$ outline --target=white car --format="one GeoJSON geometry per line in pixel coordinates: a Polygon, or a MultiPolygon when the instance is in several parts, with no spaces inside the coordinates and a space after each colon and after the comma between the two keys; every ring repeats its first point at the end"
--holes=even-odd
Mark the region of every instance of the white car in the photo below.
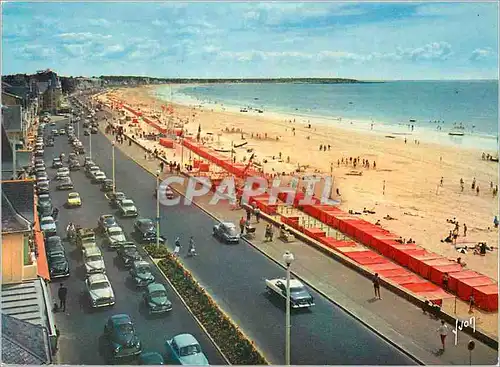
{"type": "Polygon", "coordinates": [[[62,167],[64,168],[59,168],[56,173],[56,180],[61,180],[66,177],[70,177],[70,172],[68,167],[62,167]]]}
{"type": "Polygon", "coordinates": [[[89,247],[84,252],[83,258],[87,275],[98,273],[106,273],[104,261],[101,252],[98,247],[89,247]]]}
{"type": "Polygon", "coordinates": [[[41,217],[40,224],[41,229],[46,235],[49,234],[56,233],[57,229],[56,224],[52,216],[41,217]]]}
{"type": "MultiPolygon", "coordinates": [[[[311,307],[315,305],[313,297],[299,280],[295,279],[290,279],[290,299],[291,307],[296,309],[299,308],[307,308],[311,307]]],[[[286,279],[282,278],[275,279],[267,279],[265,280],[267,292],[272,295],[277,295],[281,297],[286,300],[287,293],[286,288],[286,279]]]]}
{"type": "Polygon", "coordinates": [[[85,281],[90,300],[90,303],[93,308],[103,307],[107,306],[111,306],[115,304],[115,298],[113,289],[109,280],[105,274],[98,273],[90,275],[85,281]]]}
{"type": "Polygon", "coordinates": [[[106,176],[104,172],[100,171],[98,171],[93,174],[93,179],[91,180],[95,183],[102,183],[105,179],[106,181],[106,176]]]}
{"type": "Polygon", "coordinates": [[[109,247],[114,248],[118,247],[118,243],[126,242],[126,238],[124,233],[121,227],[117,226],[114,226],[107,228],[105,233],[106,233],[107,240],[109,247]]]}
{"type": "Polygon", "coordinates": [[[138,213],[137,209],[134,203],[131,199],[124,199],[118,203],[118,207],[120,211],[120,213],[122,217],[135,217],[139,214],[138,213]]]}

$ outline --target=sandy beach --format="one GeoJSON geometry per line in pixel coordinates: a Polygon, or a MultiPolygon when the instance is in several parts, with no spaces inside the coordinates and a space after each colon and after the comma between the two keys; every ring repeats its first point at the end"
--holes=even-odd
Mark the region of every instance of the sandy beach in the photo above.
{"type": "MultiPolygon", "coordinates": [[[[493,196],[491,186],[498,185],[498,163],[481,159],[481,151],[464,149],[427,143],[400,136],[388,138],[383,135],[359,132],[310,120],[311,128],[303,121],[293,121],[293,117],[269,113],[230,111],[219,105],[198,107],[173,104],[175,122],[183,125],[188,134],[195,135],[200,124],[203,137],[216,149],[230,149],[232,141],[235,145],[247,142],[244,148],[236,149],[236,161],[247,160],[251,154],[246,149],[253,149],[256,154],[256,162],[261,163],[265,172],[294,172],[299,166],[309,172],[323,172],[332,176],[340,194],[332,197],[341,200],[340,207],[346,211],[351,210],[362,213],[364,208],[376,213],[358,215],[364,219],[374,223],[379,219],[382,227],[407,239],[412,239],[420,246],[454,260],[461,257],[469,269],[475,270],[498,280],[498,229],[493,228],[493,217],[498,214],[498,197],[493,196]],[[474,255],[471,250],[467,254],[458,253],[453,245],[442,241],[455,227],[446,220],[455,218],[459,223],[458,243],[465,243],[469,246],[483,241],[495,249],[484,256],[474,255]],[[369,168],[347,162],[351,157],[369,161],[369,168]],[[472,190],[471,185],[474,178],[480,191],[472,190]],[[359,171],[362,175],[348,175],[352,171],[359,171]],[[464,179],[464,189],[462,193],[460,179],[464,179]],[[388,215],[395,219],[387,220],[383,218],[388,215]],[[464,223],[468,228],[464,237],[464,223]],[[328,148],[320,151],[320,145],[328,148]]],[[[160,106],[168,102],[156,100],[152,93],[152,87],[115,90],[112,94],[133,108],[139,109],[147,116],[160,111],[160,106]]],[[[147,133],[154,130],[141,121],[137,129],[147,133]]]]}

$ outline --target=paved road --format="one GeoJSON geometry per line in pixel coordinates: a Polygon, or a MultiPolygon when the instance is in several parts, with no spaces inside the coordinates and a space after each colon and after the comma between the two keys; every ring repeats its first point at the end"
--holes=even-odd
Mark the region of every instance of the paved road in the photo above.
{"type": "MultiPolygon", "coordinates": [[[[284,329],[285,316],[283,303],[274,301],[267,298],[264,291],[264,278],[269,277],[285,276],[283,269],[251,247],[243,244],[236,246],[228,246],[220,243],[211,236],[214,220],[195,206],[162,207],[161,224],[162,232],[172,244],[176,236],[180,236],[185,245],[190,235],[194,236],[199,256],[195,258],[184,258],[183,261],[216,300],[255,342],[273,364],[284,364],[284,329]]],[[[391,345],[323,297],[313,291],[317,305],[310,311],[295,313],[292,317],[292,364],[380,364],[401,365],[416,364],[413,360],[391,345]]],[[[145,172],[142,168],[116,149],[116,167],[117,188],[133,198],[139,209],[141,216],[155,217],[156,203],[153,197],[155,178],[145,172]]],[[[107,138],[99,134],[92,136],[93,158],[106,173],[111,174],[111,144],[107,138]]]]}
{"type": "MultiPolygon", "coordinates": [[[[55,313],[56,323],[61,332],[59,351],[59,363],[68,364],[106,364],[102,351],[102,333],[104,324],[109,316],[118,313],[128,313],[134,321],[144,346],[144,350],[164,352],[164,341],[177,334],[187,332],[193,334],[198,340],[212,364],[225,364],[223,359],[208,338],[172,291],[166,284],[174,309],[166,315],[149,316],[141,302],[143,293],[137,290],[129,281],[127,272],[116,263],[114,251],[103,251],[108,276],[115,291],[116,303],[114,307],[95,311],[91,310],[84,292],[84,271],[80,253],[75,246],[65,243],[71,267],[71,277],[64,281],[69,290],[67,313],[55,313]]],[[[51,184],[51,196],[54,205],[60,209],[58,231],[61,237],[65,237],[65,229],[69,221],[85,226],[96,226],[98,216],[110,212],[110,208],[104,199],[104,195],[97,185],[92,185],[82,172],[71,172],[75,188],[82,196],[83,204],[82,208],[68,209],[63,208],[68,191],[55,191],[55,182],[51,184]]],[[[64,151],[68,156],[69,150],[67,136],[58,136],[55,141],[55,147],[45,149],[45,157],[49,178],[56,174],[50,167],[52,156],[64,151]]],[[[126,231],[131,232],[133,220],[129,219],[120,221],[126,231]]],[[[51,292],[56,299],[59,281],[54,281],[51,285],[51,292]]],[[[163,283],[163,278],[155,268],[156,279],[163,283]]],[[[63,127],[62,122],[58,127],[63,127]]]]}

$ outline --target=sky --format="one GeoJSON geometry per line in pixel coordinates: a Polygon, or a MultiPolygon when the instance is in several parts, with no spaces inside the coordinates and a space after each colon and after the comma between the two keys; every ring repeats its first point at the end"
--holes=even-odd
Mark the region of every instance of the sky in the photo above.
{"type": "Polygon", "coordinates": [[[65,76],[136,75],[157,77],[190,78],[338,77],[365,80],[387,80],[498,79],[498,2],[469,3],[295,2],[220,2],[146,2],[28,3],[14,2],[2,4],[2,74],[29,73],[49,68],[65,76]]]}

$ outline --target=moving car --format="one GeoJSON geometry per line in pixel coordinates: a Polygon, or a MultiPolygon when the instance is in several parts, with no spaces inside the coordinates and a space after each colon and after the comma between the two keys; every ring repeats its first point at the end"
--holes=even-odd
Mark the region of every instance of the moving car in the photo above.
{"type": "MultiPolygon", "coordinates": [[[[299,280],[295,279],[290,279],[290,299],[291,307],[295,309],[302,308],[306,308],[311,307],[315,305],[313,296],[309,293],[305,287],[299,280]]],[[[278,295],[286,300],[287,293],[286,288],[286,279],[282,278],[275,279],[265,279],[266,289],[269,294],[278,295]]]]}
{"type": "Polygon", "coordinates": [[[85,244],[89,243],[97,245],[96,244],[96,238],[94,230],[91,228],[79,228],[78,230],[77,228],[76,239],[77,245],[83,246],[85,244]]]}
{"type": "Polygon", "coordinates": [[[75,171],[80,169],[80,162],[77,160],[71,160],[69,163],[69,170],[71,171],[75,171]]]}
{"type": "Polygon", "coordinates": [[[44,233],[46,237],[52,234],[56,235],[57,229],[56,224],[52,216],[45,216],[47,217],[42,217],[40,221],[40,226],[43,233],[44,233]]]}
{"type": "Polygon", "coordinates": [[[137,209],[134,203],[131,199],[124,199],[118,202],[118,208],[120,213],[122,217],[135,217],[139,214],[138,213],[137,209]]]}
{"type": "Polygon", "coordinates": [[[106,271],[104,261],[100,249],[96,246],[86,246],[83,250],[83,259],[85,267],[86,273],[88,275],[98,273],[105,273],[106,271]]]}
{"type": "Polygon", "coordinates": [[[51,236],[46,239],[45,244],[45,249],[47,256],[51,256],[55,254],[56,253],[60,253],[65,254],[65,250],[60,237],[58,236],[51,236]]]}
{"type": "Polygon", "coordinates": [[[43,149],[39,149],[35,151],[34,154],[35,157],[40,157],[44,155],[44,151],[43,149]]]}
{"type": "Polygon", "coordinates": [[[165,193],[167,199],[174,199],[174,191],[169,187],[167,187],[165,193]]]}
{"type": "Polygon", "coordinates": [[[121,260],[126,268],[130,268],[134,261],[138,261],[142,259],[135,244],[131,242],[125,242],[118,244],[117,252],[118,256],[121,260]]]}
{"type": "Polygon", "coordinates": [[[50,138],[52,139],[48,139],[46,143],[46,146],[49,147],[54,147],[54,139],[50,138]]]}
{"type": "Polygon", "coordinates": [[[233,223],[229,222],[221,222],[214,225],[213,230],[213,235],[226,243],[239,243],[240,236],[236,229],[236,227],[233,223]]]}
{"type": "Polygon", "coordinates": [[[72,192],[68,194],[67,202],[67,206],[70,207],[78,207],[82,205],[80,194],[76,192],[72,192]]]}
{"type": "Polygon", "coordinates": [[[57,190],[70,190],[74,188],[74,186],[70,178],[69,177],[65,177],[61,179],[61,181],[56,185],[57,190]]]}
{"type": "Polygon", "coordinates": [[[173,338],[166,341],[165,346],[174,361],[183,365],[209,365],[208,360],[202,351],[201,347],[195,337],[190,334],[179,334],[173,338]]]}
{"type": "Polygon", "coordinates": [[[134,261],[129,272],[131,276],[137,287],[147,286],[148,284],[153,283],[155,279],[152,273],[150,264],[142,260],[137,260],[139,261],[134,261]]]}
{"type": "Polygon", "coordinates": [[[70,176],[70,173],[69,168],[65,167],[62,167],[58,169],[56,175],[56,180],[62,180],[62,179],[70,176]]]}
{"type": "Polygon", "coordinates": [[[130,316],[125,314],[118,314],[110,317],[104,327],[104,334],[109,343],[110,353],[113,358],[119,358],[138,355],[142,352],[142,346],[139,338],[136,333],[133,323],[130,316]]]}
{"type": "Polygon", "coordinates": [[[69,263],[64,253],[57,252],[51,255],[52,256],[47,256],[50,275],[51,279],[54,278],[66,277],[70,275],[69,263]]]}
{"type": "Polygon", "coordinates": [[[100,171],[100,168],[96,165],[86,165],[85,171],[87,176],[87,177],[92,178],[94,173],[100,171]]]}
{"type": "Polygon", "coordinates": [[[94,126],[92,126],[90,130],[91,134],[97,134],[98,132],[98,128],[94,126]]]}
{"type": "Polygon", "coordinates": [[[91,306],[95,308],[115,305],[115,298],[113,290],[110,282],[105,274],[97,273],[99,274],[92,274],[88,276],[85,282],[89,296],[91,306]]]}
{"type": "Polygon", "coordinates": [[[169,301],[166,289],[165,289],[164,285],[157,283],[152,283],[146,286],[146,290],[143,297],[145,303],[149,310],[149,314],[167,312],[172,310],[172,305],[171,301],[169,301]]]}
{"type": "Polygon", "coordinates": [[[60,158],[58,157],[54,157],[56,158],[53,158],[52,164],[52,168],[57,169],[63,167],[63,164],[60,158]]]}
{"type": "Polygon", "coordinates": [[[92,178],[92,182],[95,183],[101,183],[105,181],[106,180],[106,176],[104,172],[100,171],[97,171],[93,173],[92,178]]]}
{"type": "Polygon", "coordinates": [[[113,180],[111,179],[106,179],[102,182],[101,187],[101,191],[108,192],[113,191],[113,180]]]}
{"type": "MultiPolygon", "coordinates": [[[[135,221],[134,226],[134,233],[142,242],[151,243],[155,243],[157,235],[157,229],[153,220],[146,218],[142,218],[135,221]]],[[[161,236],[159,237],[160,243],[164,243],[165,239],[161,236]]]]}
{"type": "Polygon", "coordinates": [[[66,134],[66,130],[63,128],[59,130],[59,135],[65,135],[66,134]]]}
{"type": "Polygon", "coordinates": [[[105,232],[106,239],[109,247],[112,248],[117,248],[119,243],[121,242],[125,242],[126,238],[124,233],[121,227],[117,226],[111,226],[113,227],[108,227],[105,232]]]}
{"type": "Polygon", "coordinates": [[[121,200],[126,199],[126,195],[122,192],[117,192],[113,193],[110,193],[106,194],[107,199],[108,197],[109,203],[113,208],[119,207],[118,206],[118,204],[121,200]]]}
{"type": "Polygon", "coordinates": [[[98,222],[97,223],[98,230],[100,230],[104,232],[107,228],[115,226],[119,226],[114,216],[110,214],[100,215],[98,222]]]}
{"type": "Polygon", "coordinates": [[[85,129],[84,132],[84,136],[89,136],[90,134],[89,130],[87,129],[85,129]]]}

